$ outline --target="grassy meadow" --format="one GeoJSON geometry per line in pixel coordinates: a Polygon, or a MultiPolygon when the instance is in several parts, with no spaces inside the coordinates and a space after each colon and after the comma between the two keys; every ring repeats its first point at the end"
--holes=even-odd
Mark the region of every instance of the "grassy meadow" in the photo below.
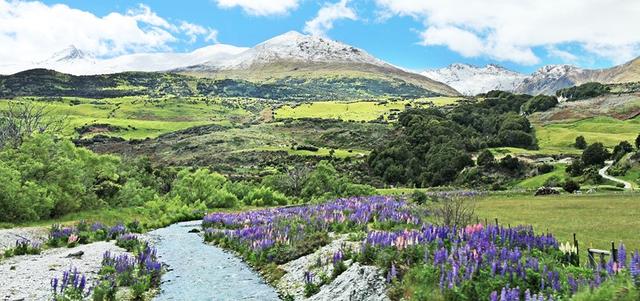
{"type": "Polygon", "coordinates": [[[371,101],[343,102],[328,101],[322,102],[305,103],[294,106],[285,105],[275,111],[276,118],[281,119],[315,118],[348,120],[361,121],[369,121],[377,119],[383,115],[386,121],[390,114],[395,111],[403,111],[408,104],[414,107],[421,107],[430,105],[439,106],[453,105],[458,102],[458,98],[448,97],[436,97],[432,98],[426,98],[413,101],[395,101],[375,102],[371,101]]]}
{"type": "MultiPolygon", "coordinates": [[[[205,124],[213,124],[228,125],[249,117],[250,113],[240,107],[233,107],[218,100],[214,100],[207,103],[198,99],[182,98],[169,98],[157,99],[146,96],[102,99],[91,99],[72,97],[67,97],[51,100],[28,98],[29,101],[34,101],[39,104],[46,105],[48,110],[57,115],[67,116],[67,122],[64,134],[71,136],[76,134],[75,129],[83,126],[99,124],[107,124],[117,127],[117,131],[101,132],[103,134],[122,137],[126,139],[139,139],[156,137],[161,134],[205,124]]],[[[7,101],[0,101],[0,110],[8,105],[7,101]]],[[[24,98],[16,101],[23,101],[28,99],[24,98]]],[[[95,133],[90,133],[84,136],[90,136],[95,133]]]]}
{"type": "Polygon", "coordinates": [[[566,195],[535,197],[530,194],[509,193],[485,196],[479,200],[476,212],[481,219],[485,218],[492,222],[496,217],[501,224],[517,225],[522,224],[530,224],[538,231],[548,231],[554,234],[562,241],[569,241],[575,232],[583,250],[590,247],[608,249],[612,240],[618,244],[620,240],[630,249],[640,248],[640,236],[638,232],[640,205],[640,194],[634,193],[611,193],[587,195],[566,195]]]}

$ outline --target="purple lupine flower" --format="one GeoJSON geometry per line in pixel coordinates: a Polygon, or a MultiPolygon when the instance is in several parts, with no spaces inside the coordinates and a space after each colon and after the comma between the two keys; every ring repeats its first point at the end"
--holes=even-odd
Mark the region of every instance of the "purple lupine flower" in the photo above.
{"type": "Polygon", "coordinates": [[[312,272],[308,271],[307,270],[304,274],[304,283],[307,284],[313,284],[313,282],[314,276],[312,272]]]}

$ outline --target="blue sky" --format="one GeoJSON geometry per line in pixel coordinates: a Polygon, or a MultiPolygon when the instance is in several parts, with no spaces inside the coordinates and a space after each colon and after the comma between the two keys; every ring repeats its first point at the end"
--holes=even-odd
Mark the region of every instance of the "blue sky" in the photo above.
{"type": "MultiPolygon", "coordinates": [[[[29,32],[19,24],[37,16],[14,17],[22,10],[36,11],[26,6],[24,1],[0,0],[0,25],[4,18],[10,18],[15,29],[0,29],[0,41],[18,41],[15,48],[25,47],[21,53],[40,55],[39,51],[52,53],[70,44],[85,45],[104,56],[143,51],[188,51],[213,43],[212,39],[204,38],[214,31],[215,42],[249,47],[274,36],[292,30],[305,31],[306,23],[318,17],[322,9],[342,4],[341,8],[328,10],[324,16],[329,26],[321,27],[321,35],[361,48],[375,56],[396,65],[415,70],[443,67],[458,62],[480,65],[495,63],[517,71],[529,73],[546,64],[570,63],[589,68],[608,67],[640,55],[640,22],[636,21],[640,8],[639,1],[620,0],[616,2],[617,8],[605,8],[589,0],[521,0],[522,5],[535,5],[524,9],[518,6],[505,6],[505,0],[364,0],[319,1],[299,0],[195,0],[181,1],[139,0],[93,1],[79,0],[26,2],[40,5],[38,10],[44,21],[57,3],[66,5],[53,20],[62,20],[66,10],[91,14],[93,19],[80,16],[68,18],[69,25],[63,28],[83,39],[77,43],[67,35],[52,39],[48,44],[38,45],[36,30],[42,30],[41,36],[53,36],[60,33],[49,33],[47,23],[29,32]],[[134,19],[141,36],[120,41],[118,30],[133,31],[125,26],[126,18],[134,19]],[[562,9],[573,10],[576,20],[590,19],[575,25],[560,21],[551,14],[562,9]],[[180,26],[184,21],[207,30],[192,38],[180,26]],[[123,22],[101,22],[107,16],[116,12],[123,22]],[[143,16],[154,16],[167,23],[143,20],[143,16]],[[109,26],[115,31],[109,35],[96,35],[95,31],[110,31],[109,26]],[[12,14],[2,14],[3,7],[8,7],[12,14]],[[593,21],[593,15],[605,20],[599,23],[593,21]],[[100,42],[88,40],[93,36],[100,36],[100,42]],[[628,32],[610,35],[614,31],[628,32]]],[[[0,51],[0,59],[9,60],[14,53],[0,51]]]]}

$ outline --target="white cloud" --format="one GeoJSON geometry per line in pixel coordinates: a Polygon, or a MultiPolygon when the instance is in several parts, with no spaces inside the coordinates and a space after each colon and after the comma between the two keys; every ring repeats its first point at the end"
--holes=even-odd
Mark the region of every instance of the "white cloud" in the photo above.
{"type": "Polygon", "coordinates": [[[317,16],[311,20],[306,21],[304,31],[309,34],[322,36],[326,35],[326,32],[332,29],[334,21],[341,19],[357,20],[357,16],[354,10],[347,6],[350,0],[342,0],[333,4],[325,4],[318,12],[317,16]]]}
{"type": "Polygon", "coordinates": [[[409,16],[421,21],[425,27],[420,36],[422,44],[446,46],[464,56],[481,56],[503,61],[510,61],[522,64],[536,64],[541,59],[533,52],[533,48],[542,47],[551,56],[562,56],[566,59],[576,55],[557,49],[557,45],[572,43],[579,45],[586,52],[618,62],[628,60],[640,54],[640,27],[637,20],[640,15],[640,1],[630,0],[491,0],[478,1],[456,0],[375,0],[382,16],[409,16]]]}
{"type": "Polygon", "coordinates": [[[217,39],[218,31],[214,29],[210,28],[206,28],[202,26],[184,21],[182,21],[179,28],[189,39],[188,43],[193,43],[197,40],[199,36],[205,36],[205,41],[209,41],[217,43],[217,39]]]}
{"type": "Polygon", "coordinates": [[[184,37],[189,41],[200,36],[215,37],[215,30],[184,22],[179,25],[174,25],[158,15],[145,5],[141,5],[122,14],[114,12],[102,17],[61,4],[49,5],[36,1],[14,1],[0,0],[0,60],[0,64],[16,64],[37,62],[47,59],[54,53],[70,45],[99,57],[106,57],[135,52],[171,51],[171,44],[180,41],[184,37]]]}
{"type": "Polygon", "coordinates": [[[220,8],[228,8],[241,7],[247,14],[259,16],[280,15],[288,13],[289,11],[297,9],[300,0],[215,0],[220,8]]]}
{"type": "Polygon", "coordinates": [[[549,55],[549,56],[558,58],[565,62],[575,62],[579,60],[578,56],[568,51],[560,49],[556,46],[555,45],[551,45],[546,47],[546,50],[549,55]]]}

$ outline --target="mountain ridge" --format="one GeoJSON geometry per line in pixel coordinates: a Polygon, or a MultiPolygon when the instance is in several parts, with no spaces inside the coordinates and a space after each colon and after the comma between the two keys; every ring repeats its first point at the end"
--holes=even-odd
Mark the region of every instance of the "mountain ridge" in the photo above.
{"type": "Polygon", "coordinates": [[[490,64],[482,67],[457,63],[444,68],[423,71],[421,74],[449,85],[466,95],[474,95],[487,92],[491,90],[503,90],[511,92],[536,95],[541,94],[551,95],[560,89],[591,82],[600,82],[606,84],[616,84],[640,81],[640,57],[626,63],[608,68],[600,69],[586,69],[571,65],[565,64],[543,66],[530,74],[525,74],[512,71],[498,65],[490,64]]]}

